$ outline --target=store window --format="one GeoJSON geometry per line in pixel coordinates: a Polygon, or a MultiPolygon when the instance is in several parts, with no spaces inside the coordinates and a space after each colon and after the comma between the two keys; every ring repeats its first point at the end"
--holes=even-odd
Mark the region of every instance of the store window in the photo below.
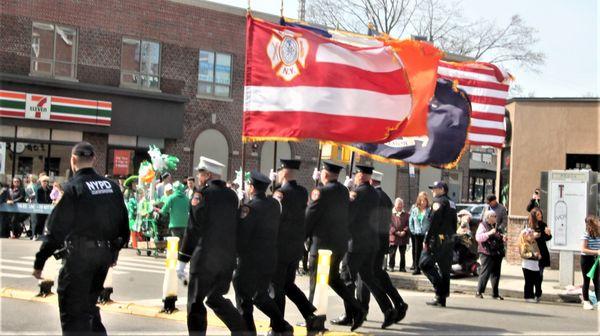
{"type": "Polygon", "coordinates": [[[46,23],[34,22],[32,29],[31,52],[31,74],[62,78],[76,78],[77,29],[59,25],[46,23]]]}
{"type": "Polygon", "coordinates": [[[122,42],[121,59],[121,86],[159,90],[160,86],[160,71],[159,67],[160,61],[160,43],[151,41],[129,38],[123,38],[122,42]]]}
{"type": "Polygon", "coordinates": [[[200,50],[199,55],[198,94],[202,96],[212,96],[225,98],[229,98],[231,95],[231,79],[232,75],[231,70],[232,56],[229,54],[200,50]]]}

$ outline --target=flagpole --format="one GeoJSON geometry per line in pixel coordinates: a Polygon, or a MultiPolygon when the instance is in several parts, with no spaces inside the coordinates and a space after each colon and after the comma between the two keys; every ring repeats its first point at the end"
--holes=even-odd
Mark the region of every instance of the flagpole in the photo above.
{"type": "Polygon", "coordinates": [[[348,177],[352,178],[352,174],[355,162],[355,152],[353,151],[351,152],[350,163],[350,169],[347,175],[348,177]]]}
{"type": "MultiPolygon", "coordinates": [[[[320,141],[319,144],[319,148],[318,155],[317,166],[316,168],[318,171],[321,165],[322,149],[322,145],[320,141]]],[[[317,188],[319,179],[316,179],[315,182],[315,188],[316,186],[317,188]]]]}
{"type": "MultiPolygon", "coordinates": [[[[276,141],[274,141],[273,160],[273,171],[275,172],[277,169],[277,160],[278,142],[276,141]]],[[[271,191],[273,192],[275,188],[275,181],[273,181],[273,183],[271,185],[271,191]]]]}
{"type": "Polygon", "coordinates": [[[241,166],[241,189],[242,191],[245,190],[245,173],[246,169],[245,152],[246,144],[243,140],[242,142],[242,146],[241,155],[242,159],[241,166]]]}

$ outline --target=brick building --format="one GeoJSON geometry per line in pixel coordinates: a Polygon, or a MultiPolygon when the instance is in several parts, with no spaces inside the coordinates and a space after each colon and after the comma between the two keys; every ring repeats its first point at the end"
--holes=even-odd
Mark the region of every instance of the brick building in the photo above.
{"type": "MultiPolygon", "coordinates": [[[[111,175],[134,174],[142,160],[147,159],[147,145],[155,144],[165,152],[180,157],[176,178],[191,175],[200,155],[212,157],[227,164],[227,179],[233,179],[242,162],[241,122],[243,101],[244,59],[246,13],[244,9],[199,0],[39,1],[5,0],[0,5],[0,138],[6,153],[0,173],[4,177],[46,171],[60,180],[65,178],[69,163],[69,147],[78,141],[87,140],[96,146],[98,154],[97,171],[111,175]]],[[[386,174],[384,185],[389,195],[414,200],[419,190],[419,169],[409,178],[409,168],[377,164],[386,174]]],[[[314,140],[297,143],[278,143],[278,157],[293,157],[303,161],[304,168],[298,180],[307,187],[311,184],[310,176],[317,161],[318,145],[314,140]]],[[[246,167],[268,172],[273,165],[273,143],[253,143],[246,146],[246,167]]],[[[461,163],[460,179],[468,181],[468,165],[461,163]]],[[[254,15],[275,22],[278,17],[260,13],[254,15]]],[[[453,173],[444,171],[440,176],[448,180],[453,173]]],[[[467,192],[463,187],[459,193],[464,197],[467,192]]]]}

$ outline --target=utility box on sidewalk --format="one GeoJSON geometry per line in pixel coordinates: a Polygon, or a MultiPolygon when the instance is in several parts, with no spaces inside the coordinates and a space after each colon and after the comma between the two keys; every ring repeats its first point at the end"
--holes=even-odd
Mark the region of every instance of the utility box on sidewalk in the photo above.
{"type": "Polygon", "coordinates": [[[585,232],[585,217],[590,214],[598,214],[599,209],[598,204],[599,200],[598,189],[598,173],[590,170],[554,170],[541,173],[542,199],[541,205],[544,216],[552,232],[552,238],[549,243],[550,249],[560,253],[560,262],[559,267],[560,275],[559,282],[561,286],[572,285],[574,272],[573,257],[575,253],[579,253],[581,249],[581,238],[585,232]]]}

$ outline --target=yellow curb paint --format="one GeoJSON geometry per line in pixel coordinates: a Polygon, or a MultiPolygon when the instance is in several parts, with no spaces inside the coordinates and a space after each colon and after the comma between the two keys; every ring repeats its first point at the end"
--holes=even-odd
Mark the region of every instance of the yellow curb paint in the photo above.
{"type": "MultiPolygon", "coordinates": [[[[175,312],[171,314],[160,313],[161,307],[153,306],[144,306],[133,303],[121,302],[113,302],[103,305],[99,304],[98,306],[101,310],[106,312],[127,314],[144,317],[157,318],[176,321],[185,322],[187,318],[186,312],[181,310],[175,312]]],[[[37,292],[25,290],[4,287],[0,289],[0,297],[58,305],[58,299],[55,293],[44,298],[40,297],[36,297],[37,292]]],[[[207,317],[208,327],[227,328],[225,324],[215,315],[209,312],[207,317]]],[[[265,332],[269,330],[269,321],[261,320],[255,320],[256,328],[258,332],[265,332]]],[[[362,335],[359,333],[351,332],[330,331],[323,335],[331,336],[362,335]]],[[[301,336],[306,335],[306,328],[294,326],[294,335],[301,336]]]]}

